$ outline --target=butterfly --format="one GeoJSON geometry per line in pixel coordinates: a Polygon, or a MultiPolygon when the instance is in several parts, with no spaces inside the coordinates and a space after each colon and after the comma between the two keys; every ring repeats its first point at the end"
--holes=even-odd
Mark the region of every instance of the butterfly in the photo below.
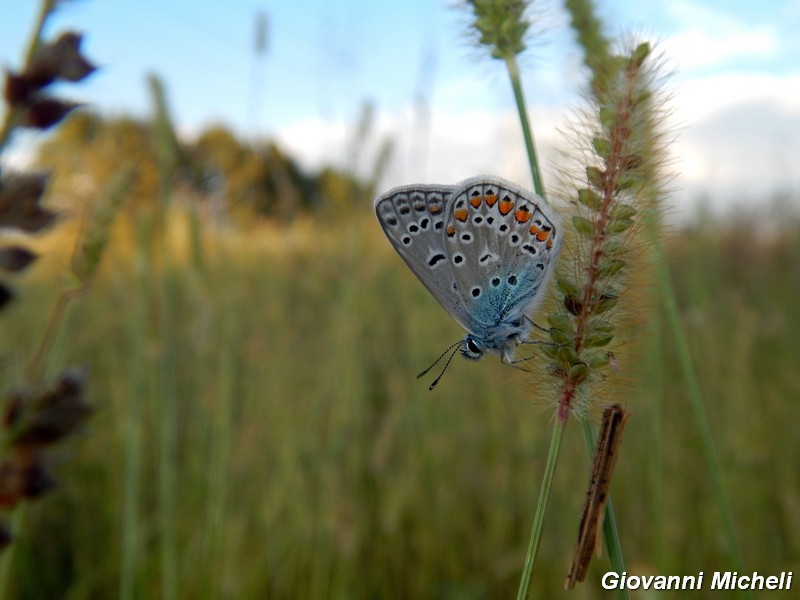
{"type": "Polygon", "coordinates": [[[496,176],[480,176],[467,179],[455,185],[407,185],[394,188],[376,198],[374,206],[379,223],[392,245],[414,274],[443,307],[467,332],[466,336],[450,348],[457,347],[465,358],[476,360],[488,352],[498,353],[503,363],[513,364],[515,347],[526,340],[533,324],[528,315],[542,298],[546,282],[555,264],[562,237],[556,214],[543,198],[513,183],[496,176]]]}

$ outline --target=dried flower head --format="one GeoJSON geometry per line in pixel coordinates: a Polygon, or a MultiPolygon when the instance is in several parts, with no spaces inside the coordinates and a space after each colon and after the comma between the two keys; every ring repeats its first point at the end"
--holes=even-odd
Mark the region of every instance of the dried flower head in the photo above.
{"type": "MultiPolygon", "coordinates": [[[[94,410],[84,400],[86,374],[84,370],[72,369],[64,372],[50,388],[42,389],[25,388],[12,390],[6,398],[0,423],[7,453],[0,462],[0,508],[13,508],[20,500],[38,498],[52,489],[58,484],[47,467],[47,450],[55,444],[79,431],[94,410]]],[[[0,549],[10,542],[11,535],[6,524],[0,521],[0,549]]]]}

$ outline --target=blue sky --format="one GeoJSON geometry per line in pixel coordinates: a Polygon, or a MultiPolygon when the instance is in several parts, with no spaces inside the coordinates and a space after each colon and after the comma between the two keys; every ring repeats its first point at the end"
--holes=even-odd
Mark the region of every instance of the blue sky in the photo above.
{"type": "MultiPolygon", "coordinates": [[[[190,137],[209,124],[223,122],[250,138],[273,136],[308,168],[345,161],[354,123],[364,101],[371,100],[376,108],[376,137],[392,136],[398,144],[386,185],[416,181],[452,182],[485,171],[527,182],[523,148],[514,116],[512,97],[501,65],[470,44],[467,33],[468,13],[451,0],[405,0],[401,2],[364,2],[360,0],[237,0],[221,3],[180,0],[78,0],[66,3],[47,28],[52,34],[71,27],[85,32],[85,52],[104,68],[83,85],[63,92],[106,113],[146,115],[150,107],[144,79],[148,71],[160,74],[167,85],[172,111],[182,133],[190,137]],[[254,21],[259,11],[268,17],[268,48],[265,56],[253,56],[254,21]]],[[[800,188],[800,20],[800,2],[793,0],[744,1],[676,0],[653,2],[607,0],[597,3],[614,33],[636,32],[657,40],[674,75],[669,83],[673,127],[680,137],[673,146],[675,203],[680,210],[701,194],[708,194],[721,206],[778,190],[800,188]]],[[[543,0],[534,3],[535,27],[522,62],[527,99],[541,150],[548,164],[555,164],[565,141],[560,133],[584,83],[578,51],[560,2],[543,0]]],[[[15,67],[37,3],[21,0],[0,7],[0,60],[5,67],[15,67]]]]}

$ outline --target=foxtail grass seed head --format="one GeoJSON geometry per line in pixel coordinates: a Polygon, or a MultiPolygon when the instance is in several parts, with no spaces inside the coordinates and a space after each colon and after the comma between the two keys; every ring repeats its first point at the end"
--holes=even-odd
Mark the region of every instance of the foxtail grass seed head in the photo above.
{"type": "Polygon", "coordinates": [[[499,59],[509,59],[519,54],[525,50],[524,39],[529,27],[530,23],[525,14],[530,4],[530,0],[468,0],[467,4],[472,8],[474,19],[473,27],[479,34],[479,43],[491,48],[492,57],[499,59]]]}
{"type": "Polygon", "coordinates": [[[86,283],[90,281],[97,269],[108,241],[111,223],[127,194],[135,172],[131,166],[123,166],[112,178],[101,195],[92,205],[84,222],[82,234],[76,246],[72,261],[72,270],[81,282],[86,283]]]}
{"type": "Polygon", "coordinates": [[[631,248],[636,242],[636,232],[650,206],[659,156],[657,115],[652,106],[653,68],[649,63],[651,53],[649,44],[643,42],[624,55],[610,57],[603,67],[606,77],[594,81],[590,117],[583,119],[583,130],[576,129],[583,148],[581,155],[585,160],[582,176],[569,194],[574,213],[570,220],[574,234],[573,260],[557,274],[556,285],[559,308],[548,316],[552,344],[542,349],[550,361],[548,372],[556,379],[560,387],[558,417],[564,419],[574,410],[582,410],[583,387],[601,378],[614,357],[612,352],[621,308],[618,303],[626,288],[631,261],[631,248]]]}

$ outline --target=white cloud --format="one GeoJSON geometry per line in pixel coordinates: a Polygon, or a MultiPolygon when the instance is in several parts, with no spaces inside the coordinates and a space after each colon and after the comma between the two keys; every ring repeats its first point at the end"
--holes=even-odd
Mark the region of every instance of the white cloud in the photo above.
{"type": "Polygon", "coordinates": [[[677,175],[676,185],[683,195],[693,198],[706,193],[720,206],[733,199],[769,197],[774,191],[800,188],[800,174],[795,157],[800,155],[800,105],[796,102],[800,95],[800,72],[784,76],[762,73],[735,73],[688,79],[678,83],[673,102],[673,123],[680,136],[672,147],[677,175]]]}
{"type": "Polygon", "coordinates": [[[796,73],[784,75],[754,72],[728,73],[680,80],[675,82],[674,93],[674,104],[677,121],[684,125],[690,125],[711,117],[722,110],[726,110],[734,106],[769,102],[785,111],[792,112],[800,111],[798,100],[800,96],[800,70],[796,73]]]}
{"type": "Polygon", "coordinates": [[[754,26],[750,23],[734,19],[730,14],[687,2],[673,2],[668,4],[668,10],[678,23],[678,32],[667,37],[661,45],[666,54],[677,66],[683,72],[719,65],[735,59],[756,57],[769,58],[776,56],[779,50],[779,37],[774,27],[754,26]]]}
{"type": "Polygon", "coordinates": [[[800,153],[800,109],[789,110],[771,99],[764,98],[731,105],[709,114],[683,130],[679,139],[673,148],[676,158],[676,167],[680,173],[679,183],[685,191],[698,194],[703,190],[721,199],[763,198],[778,190],[797,189],[800,182],[800,170],[795,157],[800,153]]]}
{"type": "MultiPolygon", "coordinates": [[[[409,181],[451,183],[481,173],[489,173],[523,181],[529,180],[524,144],[515,113],[510,111],[473,110],[459,114],[435,113],[426,117],[410,107],[397,113],[381,115],[376,121],[374,133],[362,150],[361,170],[371,167],[371,152],[375,151],[381,140],[391,137],[396,143],[392,168],[385,181],[387,186],[398,185],[409,181]]],[[[280,144],[306,168],[315,169],[330,164],[348,168],[347,157],[352,154],[348,147],[353,127],[340,123],[314,118],[298,122],[279,131],[277,135],[280,144]]],[[[535,131],[537,146],[545,163],[553,156],[554,142],[557,138],[558,114],[554,110],[532,107],[531,118],[535,120],[535,131]]]]}
{"type": "MultiPolygon", "coordinates": [[[[679,134],[669,150],[674,160],[670,167],[675,176],[669,187],[675,192],[669,201],[676,216],[691,210],[695,200],[704,195],[723,208],[737,202],[763,199],[778,190],[797,189],[800,184],[800,170],[792,158],[800,154],[800,106],[791,100],[800,96],[800,78],[800,74],[784,78],[761,75],[745,75],[698,79],[686,82],[674,103],[674,109],[669,126],[679,134]]],[[[386,187],[412,182],[431,183],[452,183],[477,174],[497,174],[531,187],[525,152],[516,114],[512,111],[475,110],[458,114],[439,113],[432,115],[427,125],[425,119],[416,119],[410,107],[404,112],[379,116],[373,141],[364,148],[364,167],[370,167],[376,140],[391,136],[397,142],[392,167],[382,184],[386,187]]],[[[317,168],[330,163],[345,167],[351,128],[340,123],[309,119],[282,130],[279,136],[282,144],[308,168],[317,168]]],[[[564,129],[569,115],[565,110],[531,106],[537,145],[547,182],[554,183],[549,167],[560,162],[555,148],[564,148],[567,143],[560,131],[564,129]]]]}
{"type": "Polygon", "coordinates": [[[346,145],[346,138],[348,127],[343,121],[331,121],[318,117],[313,117],[293,123],[279,130],[276,135],[279,145],[295,158],[307,169],[318,169],[323,166],[332,164],[341,167],[345,165],[343,151],[346,145]]]}

